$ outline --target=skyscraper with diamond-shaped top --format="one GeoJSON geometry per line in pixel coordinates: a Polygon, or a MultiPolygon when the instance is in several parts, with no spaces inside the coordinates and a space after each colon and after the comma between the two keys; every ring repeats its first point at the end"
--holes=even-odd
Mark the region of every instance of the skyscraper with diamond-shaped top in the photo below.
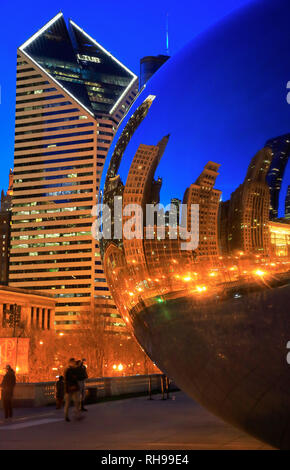
{"type": "MultiPolygon", "coordinates": [[[[123,330],[124,326],[110,296],[103,271],[98,244],[91,236],[92,215],[91,210],[96,203],[104,161],[118,124],[132,103],[138,91],[138,77],[70,19],[67,23],[60,12],[17,50],[17,74],[16,97],[14,175],[12,208],[11,252],[9,274],[10,286],[52,292],[57,299],[55,329],[64,331],[77,328],[81,312],[101,311],[106,319],[108,329],[119,332],[123,330]]],[[[31,320],[35,325],[38,321],[38,312],[31,310],[31,320]]]]}

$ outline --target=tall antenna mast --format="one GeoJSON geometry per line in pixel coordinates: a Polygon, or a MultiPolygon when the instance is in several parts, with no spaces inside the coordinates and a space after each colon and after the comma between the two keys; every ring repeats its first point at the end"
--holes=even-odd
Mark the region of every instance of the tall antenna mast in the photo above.
{"type": "Polygon", "coordinates": [[[167,12],[166,17],[166,54],[169,55],[169,15],[167,12]]]}

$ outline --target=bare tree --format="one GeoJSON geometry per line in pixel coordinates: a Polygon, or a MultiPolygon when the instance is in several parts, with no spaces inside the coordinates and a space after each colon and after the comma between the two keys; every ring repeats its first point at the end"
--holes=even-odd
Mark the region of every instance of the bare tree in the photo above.
{"type": "Polygon", "coordinates": [[[99,311],[94,310],[93,312],[84,312],[80,315],[78,333],[76,334],[79,352],[80,352],[80,357],[85,357],[87,361],[90,376],[100,377],[103,376],[104,370],[104,361],[109,345],[109,340],[105,330],[105,322],[104,318],[99,311]]]}

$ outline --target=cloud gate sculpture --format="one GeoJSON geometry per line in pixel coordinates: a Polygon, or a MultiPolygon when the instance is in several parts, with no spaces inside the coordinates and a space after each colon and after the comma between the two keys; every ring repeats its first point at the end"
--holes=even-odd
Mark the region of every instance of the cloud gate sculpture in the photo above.
{"type": "Polygon", "coordinates": [[[215,415],[278,448],[290,449],[290,366],[287,362],[287,344],[290,348],[290,220],[273,218],[270,209],[272,192],[277,190],[279,171],[276,164],[278,152],[288,161],[290,136],[290,107],[287,96],[290,79],[290,33],[288,16],[289,6],[286,0],[254,1],[228,16],[197,37],[179,53],[165,64],[147,84],[120,126],[103,173],[102,192],[103,237],[101,241],[103,261],[108,283],[116,304],[127,324],[151,359],[187,393],[215,415]]]}

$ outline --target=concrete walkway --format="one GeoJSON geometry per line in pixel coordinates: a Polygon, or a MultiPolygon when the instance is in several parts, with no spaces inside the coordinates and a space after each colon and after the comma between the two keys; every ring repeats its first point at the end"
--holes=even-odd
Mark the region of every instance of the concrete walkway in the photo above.
{"type": "MultiPolygon", "coordinates": [[[[0,420],[0,449],[100,449],[104,450],[129,449],[161,450],[216,449],[271,449],[267,445],[260,442],[214,417],[181,392],[173,394],[173,399],[162,401],[157,394],[151,402],[145,397],[133,398],[90,405],[87,413],[83,413],[84,419],[77,422],[73,420],[69,423],[64,421],[62,410],[58,411],[51,408],[27,410],[15,410],[15,416],[12,424],[5,424],[0,420]]],[[[70,415],[73,416],[73,408],[70,415]]]]}

